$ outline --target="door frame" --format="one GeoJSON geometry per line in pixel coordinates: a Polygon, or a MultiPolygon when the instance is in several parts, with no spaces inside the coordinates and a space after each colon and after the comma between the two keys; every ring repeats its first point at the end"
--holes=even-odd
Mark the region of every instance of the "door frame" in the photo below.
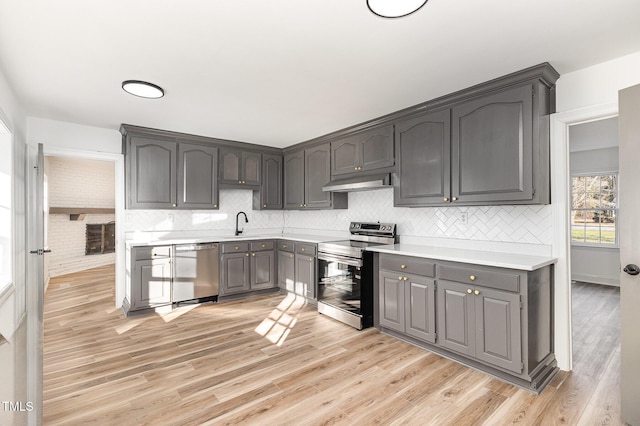
{"type": "Polygon", "coordinates": [[[125,294],[125,255],[126,251],[125,242],[125,207],[124,156],[120,154],[91,151],[54,147],[44,144],[44,157],[49,156],[68,157],[78,159],[96,160],[113,162],[115,166],[115,219],[116,223],[115,266],[115,308],[120,310],[125,294]]]}
{"type": "Polygon", "coordinates": [[[552,248],[552,255],[558,259],[554,269],[554,350],[559,369],[568,371],[572,370],[571,307],[571,255],[570,226],[569,222],[571,203],[571,198],[569,190],[570,173],[569,162],[569,130],[570,126],[618,116],[618,102],[611,102],[550,115],[550,163],[552,222],[553,235],[552,248]]]}

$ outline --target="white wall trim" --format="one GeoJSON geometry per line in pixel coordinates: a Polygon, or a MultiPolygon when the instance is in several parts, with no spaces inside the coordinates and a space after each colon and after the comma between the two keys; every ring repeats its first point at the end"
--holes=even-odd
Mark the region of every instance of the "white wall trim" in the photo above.
{"type": "Polygon", "coordinates": [[[570,229],[569,225],[570,207],[569,180],[570,173],[569,162],[569,126],[618,116],[618,102],[613,102],[560,113],[552,114],[550,118],[551,132],[550,138],[551,144],[551,185],[553,236],[553,256],[558,258],[555,268],[554,279],[554,319],[555,355],[560,369],[568,371],[572,369],[571,310],[571,285],[570,229]]]}
{"type": "Polygon", "coordinates": [[[120,154],[91,151],[86,151],[66,148],[52,147],[44,144],[44,154],[47,156],[57,156],[106,161],[113,161],[115,164],[115,209],[116,231],[116,260],[115,265],[116,277],[115,300],[115,307],[119,309],[125,296],[125,257],[126,253],[125,240],[125,208],[124,155],[120,154]]]}

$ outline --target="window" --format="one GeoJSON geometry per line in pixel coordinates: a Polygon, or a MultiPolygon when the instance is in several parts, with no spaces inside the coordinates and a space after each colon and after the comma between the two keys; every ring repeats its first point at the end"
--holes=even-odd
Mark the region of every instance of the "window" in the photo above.
{"type": "Polygon", "coordinates": [[[12,142],[11,133],[6,129],[0,119],[0,221],[0,293],[12,283],[12,274],[13,252],[12,241],[13,232],[12,228],[13,220],[12,200],[13,194],[12,187],[13,183],[12,176],[12,163],[13,159],[12,150],[12,142]]]}
{"type": "Polygon", "coordinates": [[[607,174],[605,175],[595,175],[573,176],[572,181],[571,237],[572,243],[608,246],[617,246],[618,242],[616,224],[617,220],[618,200],[617,194],[618,188],[618,174],[607,174]]]}

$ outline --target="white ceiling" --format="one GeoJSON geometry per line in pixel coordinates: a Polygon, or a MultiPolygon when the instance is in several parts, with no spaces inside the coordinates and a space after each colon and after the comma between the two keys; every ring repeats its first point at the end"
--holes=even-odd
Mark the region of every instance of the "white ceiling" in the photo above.
{"type": "Polygon", "coordinates": [[[460,89],[546,61],[563,74],[640,50],[640,0],[430,0],[418,13],[397,20],[385,20],[370,13],[364,0],[135,0],[0,0],[0,67],[29,115],[113,129],[124,123],[282,147],[329,133],[460,89]],[[131,96],[120,90],[122,80],[143,79],[162,86],[167,94],[160,100],[147,100],[131,96]]]}

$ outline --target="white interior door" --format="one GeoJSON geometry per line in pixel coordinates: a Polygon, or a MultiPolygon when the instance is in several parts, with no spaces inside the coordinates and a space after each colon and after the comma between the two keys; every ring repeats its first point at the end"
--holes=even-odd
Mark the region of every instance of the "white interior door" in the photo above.
{"type": "Polygon", "coordinates": [[[49,251],[44,247],[44,166],[43,145],[39,144],[37,148],[29,146],[27,156],[26,173],[28,181],[27,208],[27,234],[29,254],[27,261],[26,290],[27,328],[27,400],[33,403],[33,410],[28,413],[28,425],[42,425],[43,373],[43,313],[44,291],[44,253],[49,251]]]}
{"type": "Polygon", "coordinates": [[[621,418],[630,425],[640,425],[640,332],[638,328],[640,321],[640,276],[634,270],[634,265],[640,265],[640,217],[640,168],[637,163],[640,153],[640,85],[619,91],[619,175],[620,179],[619,192],[620,219],[619,224],[620,248],[620,259],[623,270],[620,277],[621,295],[621,418]]]}

